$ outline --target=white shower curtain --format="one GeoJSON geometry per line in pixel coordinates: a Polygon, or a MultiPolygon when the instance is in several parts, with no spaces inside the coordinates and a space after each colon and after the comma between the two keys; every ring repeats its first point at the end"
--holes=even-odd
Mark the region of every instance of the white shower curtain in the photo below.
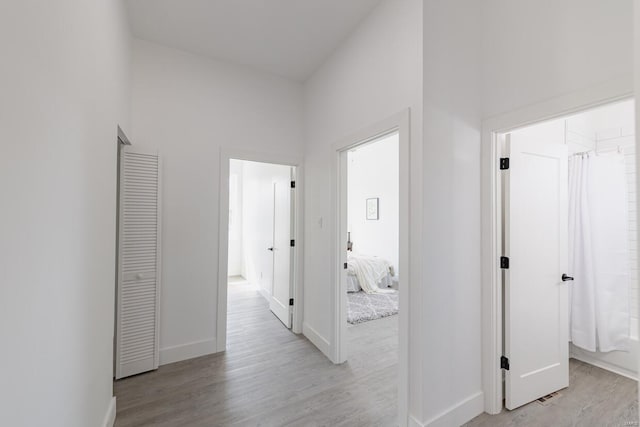
{"type": "Polygon", "coordinates": [[[620,153],[601,155],[586,153],[572,156],[569,161],[569,269],[576,281],[570,282],[570,337],[574,345],[592,351],[628,350],[630,320],[629,313],[628,208],[624,156],[620,153]]]}

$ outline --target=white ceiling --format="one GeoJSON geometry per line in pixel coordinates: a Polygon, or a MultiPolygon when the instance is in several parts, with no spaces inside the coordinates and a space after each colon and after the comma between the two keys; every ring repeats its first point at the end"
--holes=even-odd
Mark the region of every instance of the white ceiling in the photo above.
{"type": "Polygon", "coordinates": [[[133,33],[136,37],[209,57],[249,66],[296,80],[302,81],[309,77],[372,9],[378,4],[381,0],[128,0],[127,4],[133,33]]]}

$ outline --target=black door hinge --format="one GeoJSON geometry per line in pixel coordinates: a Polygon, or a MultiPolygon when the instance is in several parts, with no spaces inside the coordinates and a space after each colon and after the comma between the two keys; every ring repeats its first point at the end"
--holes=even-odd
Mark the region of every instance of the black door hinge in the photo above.
{"type": "Polygon", "coordinates": [[[343,268],[346,270],[348,268],[347,263],[344,263],[343,268]]]}
{"type": "Polygon", "coordinates": [[[507,157],[508,158],[500,158],[500,170],[508,170],[509,168],[509,160],[511,160],[507,157]]]}
{"type": "Polygon", "coordinates": [[[500,368],[503,369],[508,370],[510,369],[509,360],[507,357],[503,356],[501,356],[500,361],[500,368]]]}
{"type": "Polygon", "coordinates": [[[289,303],[290,306],[293,306],[294,304],[294,299],[292,298],[290,298],[289,303]]]}
{"type": "Polygon", "coordinates": [[[500,256],[500,268],[503,269],[509,269],[509,258],[507,257],[502,256],[501,258],[500,256]]]}
{"type": "Polygon", "coordinates": [[[291,186],[292,190],[294,188],[296,188],[296,183],[295,181],[291,181],[291,186]]]}
{"type": "Polygon", "coordinates": [[[293,247],[295,247],[295,241],[293,238],[290,242],[290,246],[293,247]]]}

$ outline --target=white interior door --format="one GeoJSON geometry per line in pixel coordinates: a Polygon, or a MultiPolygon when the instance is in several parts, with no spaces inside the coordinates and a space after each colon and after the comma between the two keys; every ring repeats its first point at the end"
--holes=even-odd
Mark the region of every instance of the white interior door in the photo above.
{"type": "Polygon", "coordinates": [[[270,309],[283,323],[287,328],[291,328],[291,309],[290,300],[292,296],[292,272],[291,272],[293,249],[291,242],[293,234],[293,189],[291,185],[292,180],[291,175],[279,174],[274,183],[274,223],[273,232],[274,236],[273,253],[273,290],[270,302],[270,309]]]}
{"type": "Polygon", "coordinates": [[[568,157],[566,145],[512,134],[507,139],[510,162],[505,181],[505,253],[509,258],[509,268],[505,270],[505,354],[509,362],[509,369],[505,371],[506,409],[513,409],[560,389],[568,387],[568,285],[562,281],[562,273],[567,273],[568,259],[568,157]]]}
{"type": "Polygon", "coordinates": [[[158,318],[160,273],[160,160],[157,153],[147,153],[123,146],[120,157],[120,177],[118,251],[117,302],[116,310],[115,377],[120,378],[156,369],[159,361],[158,338],[158,318]]]}

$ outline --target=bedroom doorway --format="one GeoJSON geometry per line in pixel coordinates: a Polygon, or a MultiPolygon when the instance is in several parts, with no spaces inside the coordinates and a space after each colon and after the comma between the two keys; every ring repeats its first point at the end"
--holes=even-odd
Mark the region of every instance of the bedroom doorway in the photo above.
{"type": "Polygon", "coordinates": [[[386,401],[390,411],[398,413],[397,423],[407,418],[408,374],[409,262],[409,174],[409,110],[362,131],[335,145],[335,210],[336,214],[335,241],[335,297],[333,307],[335,334],[332,349],[332,360],[336,363],[366,360],[367,367],[380,373],[371,379],[385,385],[387,396],[397,396],[386,401]]]}
{"type": "MultiPolygon", "coordinates": [[[[347,266],[346,274],[347,294],[347,320],[350,330],[366,323],[397,315],[398,311],[399,267],[399,135],[396,131],[348,150],[347,155],[347,266]]],[[[397,318],[375,323],[397,329],[397,318]]]]}

